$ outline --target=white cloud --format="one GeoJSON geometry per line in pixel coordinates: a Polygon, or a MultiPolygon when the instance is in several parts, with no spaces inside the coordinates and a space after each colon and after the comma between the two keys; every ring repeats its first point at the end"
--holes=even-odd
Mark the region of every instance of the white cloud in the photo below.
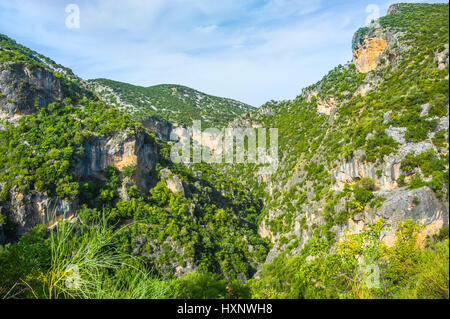
{"type": "Polygon", "coordinates": [[[387,0],[360,1],[280,0],[150,0],[99,0],[93,1],[83,0],[63,2],[55,0],[38,1],[30,0],[0,0],[0,32],[5,34],[71,68],[79,75],[85,78],[104,77],[145,86],[163,83],[178,83],[212,94],[234,98],[257,106],[271,99],[293,98],[301,92],[301,88],[314,82],[339,63],[343,64],[351,58],[351,37],[358,27],[364,25],[366,4],[376,3],[387,8],[387,0]],[[65,6],[70,2],[79,4],[81,17],[81,29],[70,30],[65,27],[65,6]]]}

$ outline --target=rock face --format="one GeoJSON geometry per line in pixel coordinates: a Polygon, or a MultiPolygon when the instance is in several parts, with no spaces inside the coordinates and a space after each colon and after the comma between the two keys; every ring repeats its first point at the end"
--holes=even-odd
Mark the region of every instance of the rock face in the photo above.
{"type": "Polygon", "coordinates": [[[17,118],[23,115],[29,114],[35,112],[35,105],[45,106],[62,98],[63,94],[60,78],[55,77],[53,73],[45,69],[36,67],[31,68],[25,67],[20,64],[12,63],[2,63],[0,66],[0,118],[13,119],[17,118]]]}
{"type": "Polygon", "coordinates": [[[141,122],[143,126],[151,130],[152,131],[159,137],[165,141],[170,141],[170,135],[172,131],[172,124],[169,122],[163,119],[153,116],[152,116],[141,122]]]}
{"type": "MultiPolygon", "coordinates": [[[[127,186],[136,185],[143,191],[148,191],[153,182],[151,172],[156,164],[158,156],[157,144],[153,141],[147,139],[144,133],[131,134],[126,131],[113,136],[98,138],[84,145],[85,151],[77,165],[74,173],[77,180],[84,180],[94,178],[105,180],[104,172],[110,166],[116,167],[120,172],[126,167],[135,167],[133,176],[123,178],[123,184],[119,192],[126,200],[127,186]]],[[[21,192],[15,187],[10,194],[10,200],[1,203],[1,209],[15,227],[14,231],[3,236],[3,240],[13,240],[25,233],[38,224],[44,224],[51,228],[58,219],[70,219],[75,215],[78,208],[77,197],[72,200],[53,198],[44,193],[26,190],[21,192]]]]}
{"type": "Polygon", "coordinates": [[[64,219],[69,219],[74,215],[78,205],[76,200],[72,201],[64,200],[55,198],[51,198],[45,193],[26,190],[23,192],[19,192],[17,188],[16,188],[11,191],[9,202],[3,202],[3,208],[7,213],[7,218],[13,223],[15,227],[12,233],[8,234],[4,239],[5,241],[7,238],[14,239],[31,230],[36,224],[44,224],[51,228],[57,220],[64,219]]]}
{"type": "MultiPolygon", "coordinates": [[[[400,188],[390,191],[384,191],[376,192],[376,195],[387,198],[381,207],[377,208],[371,209],[348,220],[347,224],[333,229],[336,233],[337,240],[343,238],[346,230],[353,232],[357,232],[364,228],[368,223],[372,223],[381,218],[391,225],[392,229],[396,229],[399,224],[409,219],[415,222],[424,225],[425,227],[421,235],[422,239],[430,235],[438,234],[441,228],[449,225],[449,208],[437,199],[433,191],[428,187],[423,187],[418,189],[410,190],[406,188],[400,188]]],[[[395,237],[393,231],[385,232],[383,239],[387,245],[391,245],[395,243],[395,237]]]]}
{"type": "MultiPolygon", "coordinates": [[[[418,189],[410,190],[406,188],[397,188],[390,190],[382,190],[374,192],[375,196],[387,198],[380,207],[371,208],[366,207],[364,211],[349,219],[345,223],[332,227],[331,231],[335,233],[335,237],[337,241],[342,240],[346,234],[358,233],[362,230],[370,223],[374,222],[379,218],[391,225],[391,230],[384,233],[383,241],[389,246],[395,243],[395,239],[394,231],[399,224],[409,219],[416,223],[423,225],[424,228],[419,237],[422,241],[428,236],[434,235],[439,233],[442,227],[449,225],[449,210],[448,203],[443,203],[438,199],[433,191],[428,187],[423,187],[418,189]]],[[[319,226],[325,224],[325,220],[321,214],[319,207],[306,204],[302,208],[304,214],[297,216],[294,222],[292,231],[288,233],[284,233],[281,235],[288,237],[292,235],[298,240],[299,245],[290,253],[294,255],[300,252],[313,235],[313,225],[319,226]]],[[[266,220],[270,220],[275,218],[284,212],[277,210],[271,210],[268,217],[261,223],[259,229],[259,235],[264,238],[268,238],[274,245],[266,258],[266,262],[271,262],[284,248],[280,245],[279,238],[280,235],[275,235],[267,228],[266,220]]],[[[344,199],[336,205],[337,210],[344,209],[349,199],[344,199]]]]}
{"type": "Polygon", "coordinates": [[[162,170],[161,169],[160,174],[161,176],[164,180],[167,187],[171,192],[180,194],[185,197],[185,193],[183,184],[181,180],[178,176],[172,174],[172,172],[168,169],[166,168],[162,170]]]}
{"type": "MultiPolygon", "coordinates": [[[[424,226],[420,239],[439,233],[441,229],[449,224],[449,211],[448,202],[438,198],[428,186],[412,190],[402,187],[396,182],[403,173],[407,183],[412,173],[402,171],[401,164],[407,154],[413,153],[417,155],[431,149],[439,153],[438,149],[433,143],[432,139],[436,132],[448,130],[448,116],[437,118],[438,126],[422,142],[409,142],[405,136],[407,127],[389,126],[392,112],[386,112],[383,117],[386,125],[385,133],[399,144],[396,151],[380,159],[375,163],[367,162],[365,150],[355,150],[353,157],[347,160],[342,159],[325,166],[331,175],[330,189],[335,192],[343,190],[345,183],[353,184],[366,177],[375,181],[374,197],[380,199],[379,205],[371,209],[369,204],[359,214],[332,227],[331,232],[335,233],[336,240],[341,240],[347,231],[351,233],[358,232],[379,218],[391,225],[395,231],[400,223],[409,219],[424,226]]],[[[271,222],[275,220],[283,220],[283,216],[293,210],[286,204],[288,200],[284,194],[278,197],[272,194],[282,190],[287,193],[292,187],[301,183],[305,178],[304,166],[298,165],[291,177],[281,186],[276,181],[267,185],[266,192],[278,201],[271,208],[260,224],[259,235],[270,240],[274,245],[267,257],[266,262],[270,262],[281,252],[286,251],[286,238],[295,238],[296,247],[290,251],[291,256],[299,253],[313,236],[315,229],[326,224],[323,214],[326,201],[314,199],[314,184],[307,180],[301,187],[307,199],[306,203],[297,208],[298,202],[290,202],[296,210],[293,220],[282,233],[273,231],[271,222]]],[[[402,52],[409,49],[406,43],[401,41],[403,32],[388,29],[364,28],[355,34],[353,41],[353,61],[358,71],[366,74],[363,82],[354,92],[347,92],[355,96],[365,96],[370,90],[375,90],[383,80],[382,76],[372,71],[389,63],[393,68],[398,67],[402,52]]],[[[327,114],[333,116],[342,102],[336,102],[332,95],[322,94],[322,85],[319,83],[302,91],[302,96],[309,103],[316,102],[319,113],[327,114]]],[[[448,44],[443,51],[435,52],[436,68],[445,69],[448,65],[448,44]]],[[[341,198],[334,206],[335,212],[348,211],[348,206],[355,198],[341,198]]],[[[395,242],[394,231],[389,231],[384,234],[384,240],[389,246],[395,242]]],[[[423,104],[421,117],[428,115],[430,104],[423,104]]],[[[397,6],[391,7],[391,14],[396,14],[397,6]]],[[[367,135],[367,141],[374,138],[374,133],[367,135]]],[[[311,160],[320,162],[320,154],[311,160]]],[[[414,173],[421,172],[417,168],[414,173]]],[[[301,157],[298,162],[302,162],[301,157]]]]}
{"type": "Polygon", "coordinates": [[[443,70],[449,65],[449,44],[446,44],[444,45],[445,49],[441,52],[436,52],[435,55],[435,59],[434,59],[438,66],[438,69],[443,70]]]}
{"type": "Polygon", "coordinates": [[[336,107],[337,103],[337,102],[334,96],[328,96],[330,97],[322,98],[317,98],[317,102],[318,112],[323,114],[330,115],[332,110],[336,107]]]}
{"type": "Polygon", "coordinates": [[[400,12],[400,8],[398,4],[395,4],[391,5],[388,9],[387,13],[388,15],[392,14],[396,14],[396,13],[400,12]]]}
{"type": "Polygon", "coordinates": [[[391,33],[381,29],[377,29],[361,35],[357,33],[353,41],[353,61],[359,72],[363,73],[367,73],[376,69],[380,61],[379,56],[383,53],[391,39],[391,33]]]}
{"type": "Polygon", "coordinates": [[[76,175],[78,179],[87,179],[93,177],[103,179],[103,174],[109,166],[116,167],[120,172],[126,167],[130,167],[134,168],[133,180],[141,190],[146,191],[151,185],[151,180],[149,175],[156,164],[158,156],[157,144],[152,141],[146,141],[146,135],[143,133],[138,133],[133,135],[128,132],[123,132],[113,136],[99,138],[84,145],[85,152],[78,164],[76,170],[76,175]]]}
{"type": "Polygon", "coordinates": [[[353,183],[362,178],[368,177],[374,180],[375,184],[378,189],[389,190],[393,189],[397,187],[396,181],[399,177],[401,173],[400,171],[401,161],[394,157],[388,159],[388,161],[384,162],[378,166],[372,163],[365,162],[362,158],[363,154],[359,154],[361,155],[351,159],[340,164],[336,170],[333,173],[336,183],[337,189],[342,189],[345,183],[353,183]]]}

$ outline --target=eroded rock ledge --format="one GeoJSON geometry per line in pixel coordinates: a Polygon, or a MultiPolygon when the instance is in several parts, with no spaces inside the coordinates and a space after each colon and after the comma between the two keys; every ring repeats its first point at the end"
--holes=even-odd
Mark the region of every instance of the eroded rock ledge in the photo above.
{"type": "Polygon", "coordinates": [[[378,28],[378,29],[369,30],[364,33],[356,33],[353,42],[353,62],[360,73],[367,73],[376,69],[381,61],[380,57],[387,47],[392,38],[392,35],[389,31],[378,28]]]}

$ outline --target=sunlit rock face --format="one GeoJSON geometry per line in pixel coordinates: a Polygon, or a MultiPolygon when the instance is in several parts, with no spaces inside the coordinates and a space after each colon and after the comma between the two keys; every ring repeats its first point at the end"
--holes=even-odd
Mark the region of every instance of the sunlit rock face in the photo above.
{"type": "Polygon", "coordinates": [[[380,62],[380,56],[385,50],[389,43],[391,37],[390,33],[385,31],[381,29],[376,29],[376,30],[369,32],[364,35],[356,35],[353,44],[353,61],[355,65],[359,72],[363,73],[367,73],[376,69],[380,62]]]}
{"type": "Polygon", "coordinates": [[[380,207],[376,207],[372,209],[367,209],[362,213],[358,214],[353,217],[348,219],[346,223],[342,225],[333,227],[333,230],[336,234],[336,239],[339,240],[345,238],[346,232],[353,233],[357,233],[366,227],[367,224],[375,222],[379,218],[381,218],[390,225],[393,229],[385,231],[382,237],[384,242],[389,246],[393,245],[396,239],[395,232],[399,224],[409,219],[423,227],[418,239],[418,244],[423,246],[425,237],[439,234],[441,228],[448,225],[449,219],[448,205],[441,202],[430,188],[425,186],[421,188],[410,190],[406,188],[398,188],[393,190],[376,192],[377,196],[381,196],[387,199],[380,207]]]}
{"type": "Polygon", "coordinates": [[[120,172],[126,167],[133,167],[135,172],[133,178],[134,181],[141,190],[148,190],[151,183],[150,173],[156,164],[158,153],[156,142],[146,141],[145,134],[137,134],[131,135],[127,132],[123,132],[112,136],[99,138],[84,145],[85,152],[77,166],[76,173],[77,179],[87,179],[92,177],[101,178],[103,174],[109,166],[116,167],[120,172]]]}
{"type": "Polygon", "coordinates": [[[48,70],[37,67],[29,67],[14,63],[0,63],[0,118],[9,119],[15,119],[28,114],[35,112],[37,106],[45,106],[62,98],[63,94],[62,89],[61,80],[48,70]]]}
{"type": "Polygon", "coordinates": [[[449,44],[445,44],[444,46],[444,50],[441,52],[435,52],[435,58],[434,60],[437,65],[438,69],[443,70],[449,65],[449,44]]]}

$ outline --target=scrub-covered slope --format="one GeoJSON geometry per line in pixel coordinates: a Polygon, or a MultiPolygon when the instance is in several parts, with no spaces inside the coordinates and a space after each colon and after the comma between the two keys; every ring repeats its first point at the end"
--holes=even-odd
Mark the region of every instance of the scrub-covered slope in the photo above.
{"type": "MultiPolygon", "coordinates": [[[[448,4],[399,4],[391,7],[389,14],[370,26],[357,31],[353,40],[353,61],[332,70],[319,82],[303,90],[302,95],[291,101],[266,103],[259,111],[236,120],[233,126],[252,126],[275,127],[279,129],[279,168],[274,175],[255,178],[254,170],[244,166],[237,168],[225,167],[229,173],[247,177],[247,183],[265,191],[265,206],[259,232],[261,236],[270,239],[274,246],[268,256],[266,270],[262,271],[260,287],[267,293],[273,288],[282,294],[293,289],[292,284],[300,285],[294,294],[307,288],[309,284],[292,281],[277,285],[273,279],[288,272],[299,274],[311,263],[315,266],[326,262],[322,259],[314,260],[336,249],[336,243],[345,238],[346,231],[359,232],[380,219],[393,228],[389,231],[386,227],[380,234],[387,246],[395,244],[394,230],[410,219],[415,223],[424,225],[420,236],[437,234],[448,225],[449,176],[448,139],[449,78],[448,57],[448,4]],[[286,258],[290,256],[301,256],[288,268],[286,258]]],[[[308,275],[320,277],[320,270],[317,274],[308,275]]]]}
{"type": "MultiPolygon", "coordinates": [[[[56,257],[50,247],[49,236],[62,234],[58,221],[70,221],[70,227],[68,256],[74,256],[73,251],[86,248],[81,242],[94,233],[103,237],[94,239],[90,244],[108,242],[106,251],[114,256],[116,263],[130,266],[128,276],[132,276],[134,267],[147,276],[167,276],[175,278],[197,270],[205,273],[212,272],[219,278],[231,282],[236,278],[243,280],[252,276],[267,253],[268,244],[257,235],[257,219],[262,202],[239,183],[216,172],[206,165],[185,166],[173,164],[170,159],[170,147],[128,114],[113,106],[100,101],[93,92],[89,91],[86,83],[61,66],[2,35],[0,39],[0,109],[2,116],[0,128],[0,245],[8,244],[0,252],[0,296],[18,287],[20,297],[32,295],[32,291],[22,291],[16,284],[27,276],[34,289],[33,293],[43,294],[56,257]],[[108,228],[108,232],[97,234],[104,226],[108,228]],[[116,233],[113,240],[106,236],[116,233]],[[25,252],[17,253],[24,246],[25,252]]],[[[106,264],[104,268],[95,270],[87,268],[81,270],[87,274],[97,273],[105,283],[125,273],[106,264]]],[[[92,258],[91,263],[95,263],[96,254],[90,256],[87,252],[79,254],[92,258]]]]}
{"type": "Polygon", "coordinates": [[[255,110],[252,106],[230,99],[212,96],[192,89],[184,86],[166,84],[147,87],[141,87],[105,79],[89,80],[89,86],[98,94],[101,99],[110,104],[115,105],[133,115],[136,119],[144,121],[150,116],[158,116],[166,118],[170,123],[181,125],[192,125],[192,120],[202,120],[204,127],[214,127],[219,128],[223,127],[235,118],[243,114],[255,110]]]}

